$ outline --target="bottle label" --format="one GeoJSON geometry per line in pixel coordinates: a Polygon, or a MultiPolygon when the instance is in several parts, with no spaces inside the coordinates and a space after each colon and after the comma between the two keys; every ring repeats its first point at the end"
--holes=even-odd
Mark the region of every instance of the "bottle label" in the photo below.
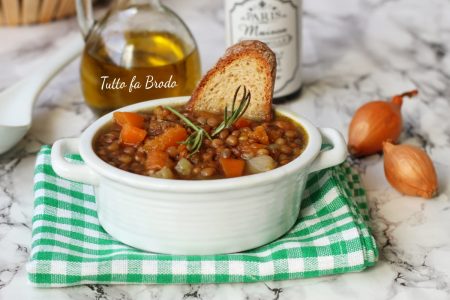
{"type": "Polygon", "coordinates": [[[226,10],[228,14],[226,17],[227,29],[227,43],[230,45],[238,42],[242,40],[255,39],[263,41],[275,52],[277,59],[277,72],[274,91],[274,96],[278,97],[287,95],[299,89],[301,84],[300,71],[300,50],[299,7],[291,0],[245,0],[241,1],[231,0],[226,0],[226,10]]]}

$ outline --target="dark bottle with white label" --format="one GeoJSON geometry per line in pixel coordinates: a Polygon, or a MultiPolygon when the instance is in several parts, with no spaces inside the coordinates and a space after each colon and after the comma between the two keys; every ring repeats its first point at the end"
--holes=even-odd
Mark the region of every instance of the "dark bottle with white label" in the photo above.
{"type": "Polygon", "coordinates": [[[225,0],[225,13],[226,39],[228,46],[236,43],[242,40],[254,39],[263,41],[275,52],[277,59],[277,72],[274,91],[274,103],[279,103],[294,99],[299,95],[302,86],[301,73],[301,18],[302,0],[225,0]]]}

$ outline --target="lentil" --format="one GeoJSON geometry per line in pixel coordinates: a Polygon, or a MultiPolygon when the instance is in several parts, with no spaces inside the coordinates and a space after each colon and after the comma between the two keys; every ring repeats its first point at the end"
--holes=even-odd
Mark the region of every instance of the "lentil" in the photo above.
{"type": "Polygon", "coordinates": [[[210,177],[215,174],[216,171],[215,168],[211,167],[208,167],[201,170],[201,176],[206,177],[210,177]]]}
{"type": "Polygon", "coordinates": [[[280,151],[285,154],[290,154],[292,151],[291,147],[290,147],[286,145],[281,145],[280,147],[280,151]]]}
{"type": "Polygon", "coordinates": [[[218,148],[223,145],[223,140],[219,139],[213,139],[211,143],[211,146],[215,148],[218,148]]]}
{"type": "Polygon", "coordinates": [[[256,153],[256,154],[260,156],[261,155],[269,155],[269,150],[268,150],[264,148],[260,148],[262,149],[258,149],[256,153]]]}
{"type": "Polygon", "coordinates": [[[219,138],[223,140],[225,140],[228,136],[230,134],[228,129],[226,129],[222,130],[219,134],[219,138]]]}
{"type": "Polygon", "coordinates": [[[236,136],[232,135],[232,136],[227,137],[226,141],[225,141],[227,145],[232,146],[236,146],[238,142],[238,138],[236,136]]]}
{"type": "Polygon", "coordinates": [[[286,142],[286,140],[282,138],[277,138],[275,141],[276,144],[279,145],[284,145],[286,142]]]}
{"type": "Polygon", "coordinates": [[[218,126],[216,125],[219,125],[220,121],[218,118],[214,117],[209,117],[207,120],[206,124],[214,128],[218,126]]]}

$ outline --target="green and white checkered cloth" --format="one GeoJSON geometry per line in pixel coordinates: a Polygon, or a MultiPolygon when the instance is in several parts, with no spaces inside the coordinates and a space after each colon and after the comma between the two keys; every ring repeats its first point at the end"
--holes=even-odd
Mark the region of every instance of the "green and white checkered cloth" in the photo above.
{"type": "MultiPolygon", "coordinates": [[[[98,222],[93,187],[62,179],[55,174],[50,163],[51,148],[45,145],[38,154],[35,172],[35,200],[32,231],[32,249],[27,268],[31,284],[41,287],[57,287],[91,283],[131,283],[163,284],[182,283],[219,283],[246,282],[293,279],[360,271],[376,263],[378,256],[378,249],[367,225],[368,211],[364,190],[361,185],[359,176],[347,163],[310,175],[304,195],[301,211],[296,225],[283,237],[262,247],[242,253],[222,255],[194,256],[168,255],[144,252],[118,242],[105,232],[98,222]]],[[[71,159],[80,161],[79,157],[72,155],[71,159]]]]}

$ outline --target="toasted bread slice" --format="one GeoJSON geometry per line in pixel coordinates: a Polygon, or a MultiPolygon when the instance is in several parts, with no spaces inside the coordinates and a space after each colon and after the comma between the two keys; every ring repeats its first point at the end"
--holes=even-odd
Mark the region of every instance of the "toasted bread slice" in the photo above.
{"type": "MultiPolygon", "coordinates": [[[[207,72],[194,91],[187,105],[188,109],[195,111],[205,111],[215,113],[223,113],[226,105],[230,109],[234,94],[237,88],[242,85],[246,87],[251,93],[251,99],[250,104],[244,115],[247,118],[260,121],[269,121],[272,117],[272,100],[274,84],[276,72],[276,58],[274,53],[265,43],[255,40],[248,40],[237,43],[226,50],[225,54],[212,69],[207,72]]],[[[239,95],[237,102],[238,105],[241,98],[239,95]]]]}

